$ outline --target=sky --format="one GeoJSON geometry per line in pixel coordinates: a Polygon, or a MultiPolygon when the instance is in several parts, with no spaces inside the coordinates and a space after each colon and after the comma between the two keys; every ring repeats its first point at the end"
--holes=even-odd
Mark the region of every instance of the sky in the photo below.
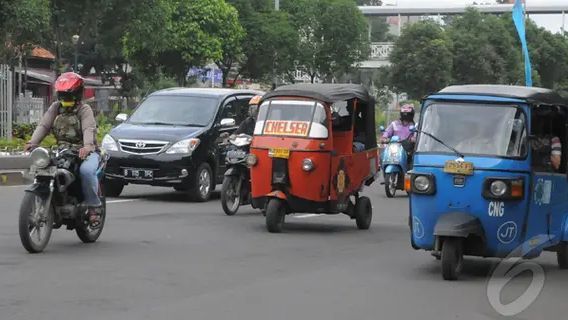
{"type": "MultiPolygon", "coordinates": [[[[464,4],[472,4],[475,0],[385,0],[385,3],[390,4],[397,4],[402,7],[420,7],[443,6],[454,6],[464,4]]],[[[553,32],[560,32],[562,25],[562,15],[530,15],[531,19],[541,26],[544,27],[553,32]]],[[[533,5],[535,6],[542,5],[559,5],[566,4],[568,0],[526,0],[528,8],[533,5]]],[[[568,30],[568,11],[566,14],[565,30],[568,30]]],[[[476,0],[479,3],[494,2],[490,0],[476,0]]]]}

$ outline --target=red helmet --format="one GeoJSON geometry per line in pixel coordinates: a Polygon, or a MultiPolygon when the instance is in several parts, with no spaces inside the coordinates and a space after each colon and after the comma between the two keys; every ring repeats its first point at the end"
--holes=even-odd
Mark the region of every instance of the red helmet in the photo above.
{"type": "Polygon", "coordinates": [[[60,75],[55,82],[54,86],[58,96],[58,100],[67,100],[65,101],[73,100],[78,101],[82,99],[82,97],[84,86],[84,79],[80,75],[73,72],[67,72],[60,75]]]}

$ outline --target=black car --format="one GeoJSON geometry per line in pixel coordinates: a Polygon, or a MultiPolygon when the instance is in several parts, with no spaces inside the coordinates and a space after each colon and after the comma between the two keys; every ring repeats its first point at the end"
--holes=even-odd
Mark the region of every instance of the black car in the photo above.
{"type": "Polygon", "coordinates": [[[117,115],[117,120],[124,122],[112,129],[102,142],[102,146],[111,156],[106,169],[105,193],[109,196],[119,196],[126,184],[142,184],[156,186],[169,186],[179,191],[187,192],[196,201],[207,201],[216,184],[222,182],[225,166],[225,149],[228,143],[227,138],[248,115],[248,102],[254,95],[263,94],[257,91],[249,90],[181,88],[173,88],[155,92],[145,98],[128,119],[124,114],[117,115]]]}

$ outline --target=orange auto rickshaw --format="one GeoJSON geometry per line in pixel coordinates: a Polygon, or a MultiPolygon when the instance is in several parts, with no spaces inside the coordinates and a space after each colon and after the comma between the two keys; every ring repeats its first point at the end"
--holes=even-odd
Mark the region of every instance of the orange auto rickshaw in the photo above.
{"type": "Polygon", "coordinates": [[[363,86],[352,84],[294,84],[280,87],[262,97],[250,153],[247,161],[251,171],[252,207],[265,210],[267,228],[269,232],[281,232],[286,214],[297,213],[346,214],[356,221],[358,229],[369,229],[372,217],[372,206],[369,198],[360,195],[362,189],[375,181],[379,168],[374,115],[374,100],[363,86]]]}

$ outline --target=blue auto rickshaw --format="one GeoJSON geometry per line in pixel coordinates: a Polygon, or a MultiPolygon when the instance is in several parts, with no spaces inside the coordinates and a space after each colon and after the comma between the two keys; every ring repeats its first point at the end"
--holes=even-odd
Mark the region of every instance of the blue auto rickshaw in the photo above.
{"type": "Polygon", "coordinates": [[[533,258],[545,251],[556,252],[560,268],[568,269],[568,204],[567,151],[562,149],[561,155],[551,152],[555,147],[550,142],[560,140],[565,149],[568,144],[568,101],[549,89],[495,85],[465,85],[448,87],[424,99],[423,104],[412,170],[405,175],[405,188],[410,194],[410,215],[411,243],[413,248],[431,251],[436,258],[441,260],[443,279],[456,281],[462,269],[465,255],[502,258],[510,256],[533,258]]]}

